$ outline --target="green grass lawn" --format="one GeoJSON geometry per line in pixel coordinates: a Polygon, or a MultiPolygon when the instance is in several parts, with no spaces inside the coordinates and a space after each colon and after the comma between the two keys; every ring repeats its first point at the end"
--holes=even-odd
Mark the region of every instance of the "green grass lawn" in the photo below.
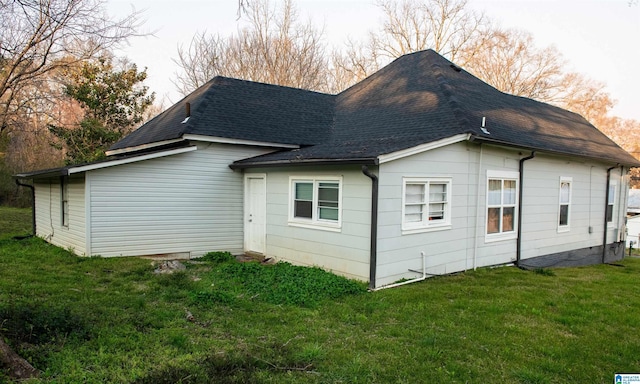
{"type": "Polygon", "coordinates": [[[640,259],[626,259],[617,266],[604,265],[528,272],[513,268],[482,269],[376,292],[366,293],[363,286],[314,269],[240,264],[215,255],[202,262],[187,264],[186,272],[157,276],[150,260],[127,258],[80,258],[35,238],[18,241],[11,237],[30,232],[30,211],[0,208],[0,329],[7,341],[43,373],[33,383],[378,383],[611,383],[616,372],[640,372],[640,304],[640,259]]]}

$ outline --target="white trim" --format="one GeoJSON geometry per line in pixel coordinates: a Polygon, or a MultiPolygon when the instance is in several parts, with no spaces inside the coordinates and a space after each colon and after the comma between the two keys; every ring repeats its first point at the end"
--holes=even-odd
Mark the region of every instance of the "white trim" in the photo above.
{"type": "Polygon", "coordinates": [[[82,166],[72,167],[67,170],[69,175],[77,173],[87,172],[88,171],[126,164],[163,157],[184,153],[197,150],[196,146],[187,147],[171,150],[138,156],[99,163],[89,164],[82,166]]]}
{"type": "Polygon", "coordinates": [[[558,233],[570,232],[572,202],[572,198],[573,182],[572,177],[561,176],[559,180],[558,210],[558,214],[557,223],[558,223],[557,230],[558,233]],[[567,225],[560,225],[561,205],[568,205],[567,220],[567,225]],[[569,183],[569,199],[567,203],[563,204],[562,199],[562,183],[569,183]]]}
{"type": "Polygon", "coordinates": [[[379,165],[381,164],[417,154],[442,147],[464,141],[467,141],[471,135],[467,133],[456,135],[446,138],[427,143],[421,144],[417,146],[386,154],[378,156],[379,165]]]}
{"type": "Polygon", "coordinates": [[[123,148],[105,152],[106,155],[109,156],[128,153],[130,152],[134,152],[146,149],[167,145],[183,141],[185,140],[181,138],[176,138],[178,139],[173,139],[167,140],[151,143],[139,145],[139,146],[123,148]]]}
{"type": "Polygon", "coordinates": [[[289,188],[288,203],[289,207],[288,218],[288,225],[298,227],[331,231],[337,232],[341,232],[343,205],[343,190],[343,176],[319,175],[297,175],[289,177],[289,188]],[[338,182],[338,220],[336,221],[319,219],[317,211],[318,205],[318,187],[321,182],[338,182]],[[313,192],[312,215],[311,219],[298,218],[294,217],[295,182],[307,182],[313,184],[313,192]]]}
{"type": "Polygon", "coordinates": [[[268,142],[249,140],[228,138],[203,135],[186,134],[182,137],[187,140],[228,144],[242,145],[255,146],[268,147],[285,148],[296,149],[301,147],[299,145],[268,142]]]}
{"type": "Polygon", "coordinates": [[[263,201],[264,205],[264,219],[262,235],[264,236],[263,241],[264,248],[261,253],[266,254],[266,230],[267,212],[266,208],[267,204],[267,191],[266,193],[267,185],[267,180],[266,182],[267,174],[265,173],[250,173],[245,175],[244,180],[244,200],[243,205],[244,215],[244,250],[250,252],[255,250],[250,249],[249,244],[249,237],[247,228],[249,220],[249,210],[248,212],[249,204],[248,202],[250,197],[248,193],[249,191],[249,186],[248,179],[262,179],[263,181],[264,191],[263,189],[265,200],[263,201]]]}
{"type": "MultiPolygon", "coordinates": [[[[485,243],[517,239],[518,227],[518,215],[521,213],[518,211],[519,203],[519,172],[513,171],[505,171],[487,170],[485,189],[485,243]],[[513,224],[513,230],[508,232],[500,232],[491,234],[487,233],[487,225],[489,206],[489,179],[510,180],[515,181],[515,198],[513,224]]],[[[500,206],[504,207],[502,200],[503,197],[501,188],[501,202],[500,206]]]]}
{"type": "Polygon", "coordinates": [[[440,230],[446,230],[451,229],[451,215],[452,207],[451,207],[453,183],[451,177],[403,177],[402,190],[402,235],[426,232],[440,230]],[[423,213],[423,220],[415,223],[409,223],[405,222],[406,206],[406,188],[407,184],[422,184],[425,186],[424,193],[424,202],[422,203],[427,211],[423,213]],[[433,223],[428,220],[430,200],[429,199],[429,186],[432,184],[446,184],[446,195],[445,208],[443,213],[444,217],[443,219],[433,223]]]}
{"type": "Polygon", "coordinates": [[[92,241],[91,230],[91,180],[90,173],[85,173],[84,182],[85,180],[85,192],[84,196],[85,200],[85,256],[92,256],[91,250],[92,246],[91,241],[92,241]]]}

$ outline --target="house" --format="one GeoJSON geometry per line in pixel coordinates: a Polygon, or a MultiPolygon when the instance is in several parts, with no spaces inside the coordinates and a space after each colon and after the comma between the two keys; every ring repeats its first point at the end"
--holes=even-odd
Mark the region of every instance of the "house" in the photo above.
{"type": "Polygon", "coordinates": [[[626,228],[627,232],[626,241],[626,247],[638,248],[640,239],[640,189],[631,189],[628,191],[627,210],[627,219],[626,228]]]}
{"type": "Polygon", "coordinates": [[[606,263],[624,257],[625,218],[629,169],[640,163],[578,115],[547,104],[502,93],[430,50],[404,55],[376,73],[336,96],[218,76],[114,145],[105,161],[17,175],[20,179],[34,180],[36,235],[81,255],[197,257],[214,250],[254,253],[302,265],[317,265],[339,274],[369,282],[372,288],[387,286],[401,279],[417,279],[487,266],[513,264],[528,268],[606,263]]]}

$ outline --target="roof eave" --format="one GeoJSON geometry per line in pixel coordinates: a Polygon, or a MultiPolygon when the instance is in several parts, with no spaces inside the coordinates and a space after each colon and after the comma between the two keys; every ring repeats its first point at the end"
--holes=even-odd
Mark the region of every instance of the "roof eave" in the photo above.
{"type": "Polygon", "coordinates": [[[504,146],[526,150],[537,151],[556,155],[577,157],[592,160],[622,165],[629,167],[640,167],[640,161],[632,162],[626,161],[622,161],[618,159],[597,157],[570,153],[559,151],[550,150],[547,148],[539,148],[495,139],[486,137],[486,136],[471,135],[469,142],[480,142],[502,146],[504,146]]]}
{"type": "Polygon", "coordinates": [[[231,163],[229,167],[234,170],[238,170],[254,168],[271,168],[278,167],[301,166],[336,165],[373,165],[377,166],[379,162],[377,158],[354,158],[350,159],[317,159],[295,160],[284,160],[266,161],[231,163]]]}

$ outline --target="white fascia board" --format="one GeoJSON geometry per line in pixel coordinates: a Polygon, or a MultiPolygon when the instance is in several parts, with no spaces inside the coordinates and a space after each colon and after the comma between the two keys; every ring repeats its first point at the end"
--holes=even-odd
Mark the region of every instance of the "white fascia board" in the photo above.
{"type": "Polygon", "coordinates": [[[99,169],[131,163],[153,159],[189,152],[197,150],[197,146],[188,147],[164,151],[155,153],[110,161],[92,164],[82,165],[84,166],[73,167],[68,170],[68,174],[82,173],[83,172],[99,169]]]}
{"type": "Polygon", "coordinates": [[[469,140],[471,134],[465,133],[456,135],[450,137],[427,143],[421,144],[417,146],[386,154],[378,156],[379,165],[381,164],[424,152],[457,143],[469,140]]]}
{"type": "Polygon", "coordinates": [[[176,139],[166,140],[163,141],[145,144],[133,147],[129,147],[105,152],[106,155],[109,156],[121,154],[125,154],[130,152],[134,152],[138,151],[152,148],[171,144],[183,141],[183,138],[176,139]]]}
{"type": "Polygon", "coordinates": [[[182,137],[187,140],[206,142],[220,143],[227,144],[244,145],[251,146],[270,147],[281,148],[296,149],[301,147],[299,145],[291,144],[287,144],[267,142],[249,140],[228,138],[203,135],[186,134],[182,137]]]}

